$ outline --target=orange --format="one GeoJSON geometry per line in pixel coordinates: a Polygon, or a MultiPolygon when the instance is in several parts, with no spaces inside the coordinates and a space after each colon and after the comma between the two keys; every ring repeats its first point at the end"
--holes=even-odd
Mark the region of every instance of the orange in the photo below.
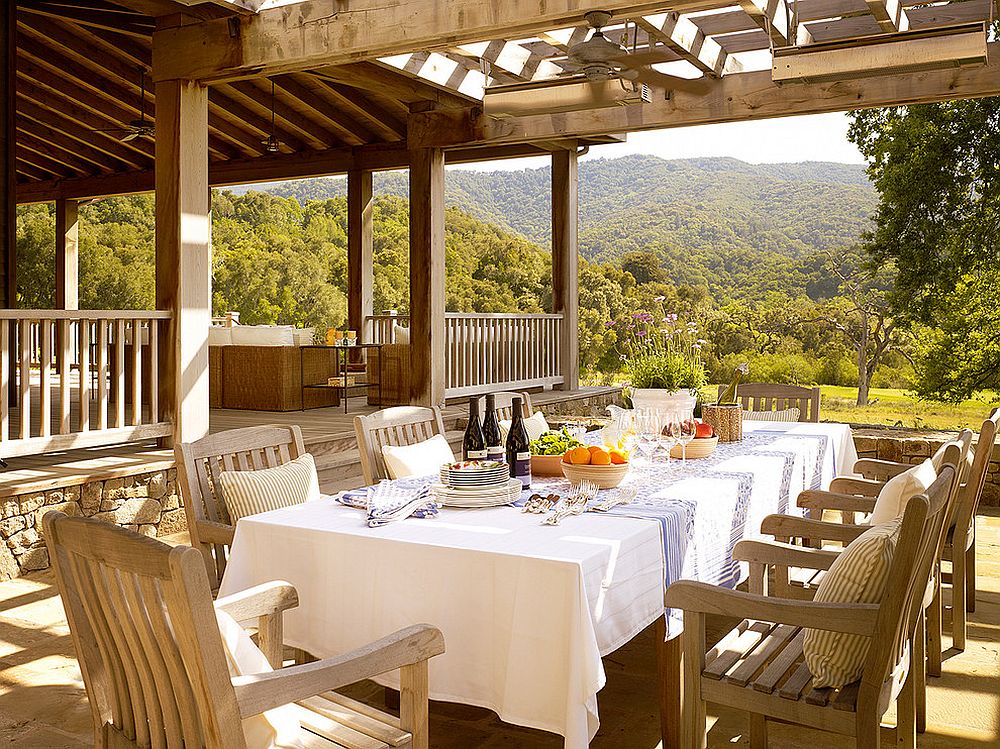
{"type": "Polygon", "coordinates": [[[581,446],[581,447],[572,448],[568,453],[570,463],[578,465],[586,465],[591,463],[591,452],[585,447],[581,446]]]}
{"type": "Polygon", "coordinates": [[[592,452],[591,459],[591,465],[600,465],[605,466],[611,464],[612,460],[611,456],[608,451],[601,449],[592,452]]]}
{"type": "Polygon", "coordinates": [[[627,453],[618,449],[614,449],[610,451],[610,459],[612,464],[619,465],[626,464],[628,461],[627,453]]]}
{"type": "Polygon", "coordinates": [[[563,462],[569,463],[573,461],[571,461],[571,455],[574,448],[569,448],[563,453],[562,458],[563,462]]]}
{"type": "Polygon", "coordinates": [[[595,453],[604,449],[600,446],[594,445],[592,445],[588,447],[589,452],[590,450],[591,455],[595,454],[595,453]]]}

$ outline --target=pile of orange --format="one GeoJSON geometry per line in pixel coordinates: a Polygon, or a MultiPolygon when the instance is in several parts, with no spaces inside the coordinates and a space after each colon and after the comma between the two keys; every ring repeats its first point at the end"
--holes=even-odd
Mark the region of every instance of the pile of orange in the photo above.
{"type": "Polygon", "coordinates": [[[596,466],[621,465],[628,462],[628,456],[626,452],[615,448],[606,448],[598,446],[578,446],[567,451],[563,456],[563,461],[575,465],[592,465],[596,466]]]}

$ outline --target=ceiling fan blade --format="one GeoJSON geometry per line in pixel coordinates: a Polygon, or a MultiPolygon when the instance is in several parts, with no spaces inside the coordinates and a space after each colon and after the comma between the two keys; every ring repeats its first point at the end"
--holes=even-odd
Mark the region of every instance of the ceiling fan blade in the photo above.
{"type": "Polygon", "coordinates": [[[636,68],[637,80],[650,86],[671,91],[680,91],[698,95],[707,93],[712,87],[709,79],[703,77],[695,79],[688,79],[666,74],[647,67],[636,68]]]}
{"type": "Polygon", "coordinates": [[[653,49],[647,49],[634,52],[629,52],[615,57],[613,62],[629,67],[642,67],[667,62],[678,60],[679,58],[664,47],[653,49]]]}
{"type": "Polygon", "coordinates": [[[140,133],[132,131],[134,132],[130,132],[120,139],[120,142],[129,142],[139,137],[140,133]]]}

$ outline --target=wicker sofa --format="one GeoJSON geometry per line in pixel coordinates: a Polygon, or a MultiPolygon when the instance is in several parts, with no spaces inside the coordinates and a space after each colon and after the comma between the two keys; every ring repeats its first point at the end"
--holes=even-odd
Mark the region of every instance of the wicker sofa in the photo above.
{"type": "Polygon", "coordinates": [[[209,350],[210,406],[218,408],[273,411],[287,411],[340,405],[339,393],[334,389],[302,389],[303,384],[322,383],[338,374],[337,354],[334,349],[309,348],[302,350],[299,346],[311,340],[311,331],[269,326],[239,326],[231,328],[210,328],[209,350]]]}

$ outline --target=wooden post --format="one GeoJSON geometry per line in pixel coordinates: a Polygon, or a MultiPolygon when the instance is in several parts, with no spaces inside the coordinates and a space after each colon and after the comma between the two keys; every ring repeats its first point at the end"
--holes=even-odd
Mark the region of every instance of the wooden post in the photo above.
{"type": "MultiPolygon", "coordinates": [[[[160,349],[159,403],[161,419],[173,419],[175,440],[189,442],[207,435],[209,426],[208,330],[211,320],[211,302],[210,195],[208,179],[208,89],[194,81],[164,81],[156,85],[157,116],[156,141],[156,308],[173,312],[169,335],[161,338],[166,343],[160,349]]],[[[133,335],[133,346],[142,342],[133,335]]]]}
{"type": "Polygon", "coordinates": [[[552,154],[552,255],[553,313],[563,315],[559,348],[564,390],[576,390],[579,385],[579,333],[578,228],[578,153],[574,149],[557,151],[552,154]]]}
{"type": "MultiPolygon", "coordinates": [[[[78,201],[70,199],[57,199],[55,205],[56,218],[55,237],[56,246],[55,289],[55,308],[67,310],[79,309],[78,244],[78,201]]],[[[62,326],[56,326],[56,350],[58,354],[58,370],[61,376],[68,376],[70,362],[62,356],[62,326]]]]}
{"type": "Polygon", "coordinates": [[[16,2],[7,2],[0,11],[0,78],[6,91],[0,98],[0,252],[2,280],[0,284],[0,307],[16,308],[16,106],[14,93],[16,81],[16,2]]]}
{"type": "Polygon", "coordinates": [[[445,396],[445,277],[444,154],[440,148],[420,148],[410,152],[410,330],[411,402],[420,405],[443,405],[445,396]]]}
{"type": "Polygon", "coordinates": [[[348,174],[348,236],[347,240],[348,280],[348,328],[358,331],[359,341],[369,342],[369,332],[366,327],[366,318],[373,314],[373,241],[372,172],[368,170],[351,170],[348,174]]]}

